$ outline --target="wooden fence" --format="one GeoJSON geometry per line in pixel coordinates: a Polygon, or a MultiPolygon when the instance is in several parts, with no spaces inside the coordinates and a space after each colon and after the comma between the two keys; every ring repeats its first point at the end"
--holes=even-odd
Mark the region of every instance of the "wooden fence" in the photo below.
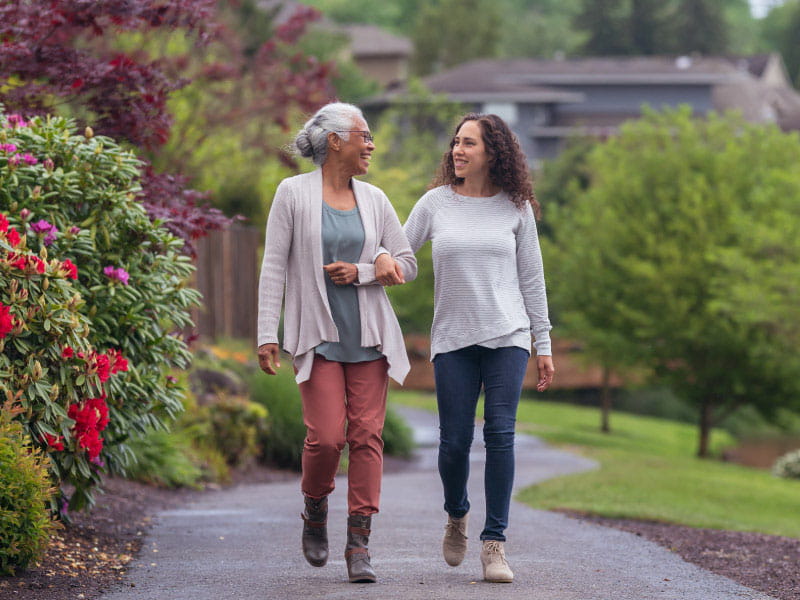
{"type": "Polygon", "coordinates": [[[196,272],[194,286],[203,294],[203,302],[201,307],[193,311],[193,318],[199,335],[206,340],[221,337],[233,337],[251,340],[255,345],[257,310],[257,293],[263,231],[250,227],[236,225],[224,231],[215,232],[197,242],[196,272]]]}

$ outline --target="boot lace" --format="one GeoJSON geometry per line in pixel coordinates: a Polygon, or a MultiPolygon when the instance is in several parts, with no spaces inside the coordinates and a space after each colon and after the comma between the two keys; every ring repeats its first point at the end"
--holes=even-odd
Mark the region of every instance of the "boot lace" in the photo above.
{"type": "Polygon", "coordinates": [[[490,560],[495,561],[506,563],[503,547],[501,542],[494,540],[489,540],[484,544],[484,549],[489,556],[490,560]]]}

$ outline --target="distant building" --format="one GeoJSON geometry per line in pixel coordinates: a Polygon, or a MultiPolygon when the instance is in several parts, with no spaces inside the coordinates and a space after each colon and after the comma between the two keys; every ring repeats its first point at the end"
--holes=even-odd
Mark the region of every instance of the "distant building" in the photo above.
{"type": "MultiPolygon", "coordinates": [[[[640,116],[643,104],[656,109],[687,104],[699,115],[712,111],[739,110],[748,121],[763,123],[775,123],[785,130],[800,129],[800,94],[790,85],[782,60],[777,53],[746,57],[618,57],[608,58],[475,60],[427,77],[424,81],[429,89],[464,104],[471,110],[496,113],[508,121],[519,138],[526,154],[533,164],[557,156],[569,136],[580,135],[606,137],[615,133],[622,122],[640,116]]],[[[402,97],[404,89],[397,89],[373,98],[364,104],[372,112],[379,111],[393,100],[402,97]]]]}
{"type": "Polygon", "coordinates": [[[349,54],[356,66],[363,72],[365,76],[376,81],[385,89],[393,88],[403,84],[408,80],[409,65],[411,56],[413,52],[413,46],[409,39],[395,35],[379,27],[371,25],[353,24],[355,25],[342,25],[338,27],[350,39],[349,54]]]}
{"type": "MultiPolygon", "coordinates": [[[[350,58],[366,77],[379,83],[382,89],[390,89],[404,84],[408,79],[410,59],[413,53],[413,45],[409,39],[391,33],[375,25],[361,24],[351,24],[343,25],[334,23],[324,16],[313,26],[327,32],[342,35],[349,41],[344,51],[345,58],[350,58]]],[[[309,6],[290,0],[259,0],[258,5],[265,12],[273,15],[275,24],[286,23],[298,10],[309,6]]]]}

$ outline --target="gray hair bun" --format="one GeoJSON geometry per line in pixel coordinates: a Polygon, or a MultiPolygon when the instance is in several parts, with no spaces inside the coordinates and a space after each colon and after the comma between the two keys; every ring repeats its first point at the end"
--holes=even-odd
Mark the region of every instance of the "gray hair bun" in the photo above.
{"type": "Polygon", "coordinates": [[[312,158],[314,154],[314,148],[308,130],[304,128],[297,135],[294,143],[299,155],[305,158],[312,158]]]}
{"type": "Polygon", "coordinates": [[[294,144],[296,151],[300,156],[311,159],[317,166],[322,166],[327,158],[328,142],[328,133],[333,132],[337,133],[342,139],[347,140],[349,136],[348,132],[353,126],[353,122],[358,118],[363,119],[363,115],[360,109],[354,105],[343,103],[331,103],[320,108],[314,116],[306,122],[304,126],[298,133],[295,139],[294,144]]]}

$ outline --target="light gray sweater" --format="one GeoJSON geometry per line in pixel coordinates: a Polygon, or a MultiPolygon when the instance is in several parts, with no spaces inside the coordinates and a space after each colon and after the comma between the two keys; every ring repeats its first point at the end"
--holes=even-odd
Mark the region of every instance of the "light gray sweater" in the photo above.
{"type": "Polygon", "coordinates": [[[431,239],[435,281],[434,294],[434,316],[431,334],[431,359],[438,354],[485,343],[491,348],[509,344],[531,350],[531,335],[538,355],[551,355],[550,332],[544,274],[534,215],[530,204],[521,210],[515,206],[505,192],[492,197],[470,197],[458,195],[448,185],[429,190],[417,203],[406,221],[404,230],[414,253],[427,241],[431,239]]]}
{"type": "MultiPolygon", "coordinates": [[[[340,341],[329,307],[323,268],[321,231],[322,209],[322,171],[318,170],[288,178],[281,182],[274,197],[266,228],[265,249],[259,284],[258,345],[277,343],[281,308],[285,292],[283,348],[292,355],[298,384],[309,379],[315,347],[324,341],[340,341]]],[[[417,265],[396,214],[386,195],[378,187],[352,178],[352,186],[364,228],[365,238],[358,269],[358,294],[362,347],[376,347],[386,357],[389,364],[389,376],[401,384],[410,368],[401,331],[396,316],[383,287],[376,281],[373,260],[379,246],[385,248],[401,266],[407,283],[416,277],[417,265]]]]}

